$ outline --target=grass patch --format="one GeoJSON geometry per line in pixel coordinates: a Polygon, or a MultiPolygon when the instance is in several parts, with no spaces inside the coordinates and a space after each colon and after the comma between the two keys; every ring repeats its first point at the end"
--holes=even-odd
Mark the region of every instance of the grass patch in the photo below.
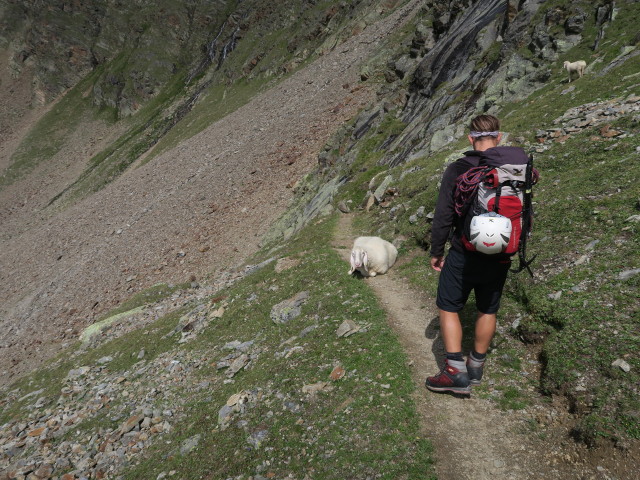
{"type": "MultiPolygon", "coordinates": [[[[371,289],[360,279],[344,275],[344,262],[329,244],[336,226],[335,215],[310,226],[289,241],[279,255],[303,260],[296,266],[277,273],[273,261],[212,298],[206,298],[138,330],[74,356],[66,353],[49,368],[35,373],[14,388],[13,397],[39,389],[48,400],[42,408],[49,408],[65,387],[74,384],[65,379],[72,368],[91,367],[79,381],[83,388],[66,400],[67,404],[92,402],[97,388],[105,390],[101,398],[110,397],[108,407],[94,411],[52,442],[54,448],[66,440],[77,442],[118,428],[135,411],[135,404],[161,410],[171,408],[174,412],[170,434],[157,439],[123,474],[123,478],[156,478],[160,473],[174,470],[179,478],[227,478],[242,475],[287,476],[343,479],[368,474],[383,478],[433,478],[431,444],[421,436],[412,396],[414,387],[407,368],[407,359],[371,289]],[[207,304],[217,306],[223,297],[227,308],[190,342],[178,343],[179,335],[171,335],[181,317],[196,318],[207,304]],[[217,366],[230,352],[226,345],[233,341],[252,342],[250,363],[231,379],[217,366]],[[304,290],[309,293],[299,316],[282,325],[270,320],[273,306],[304,290]],[[231,395],[248,391],[252,399],[241,412],[233,413],[228,423],[218,424],[219,411],[231,395]],[[362,329],[349,337],[337,337],[336,330],[346,320],[356,321],[362,329]],[[183,442],[197,435],[201,439],[191,453],[180,453],[183,442]],[[302,387],[327,382],[317,394],[306,394],[302,387]],[[343,378],[331,381],[330,374],[339,365],[346,371],[343,378]],[[169,368],[175,364],[184,368],[173,375],[169,368]],[[143,361],[136,357],[141,348],[146,351],[143,361]],[[155,397],[148,397],[149,391],[163,392],[155,397]],[[206,381],[207,388],[197,387],[206,381]]],[[[35,396],[22,402],[3,405],[2,421],[21,417],[34,408],[35,396]]],[[[145,302],[153,295],[168,293],[164,285],[130,302],[129,306],[145,302]]]]}
{"type": "MultiPolygon", "coordinates": [[[[640,173],[636,150],[640,145],[640,127],[633,114],[608,123],[610,128],[625,132],[623,136],[612,139],[603,138],[599,126],[588,129],[534,156],[543,177],[535,190],[536,218],[528,252],[538,256],[532,266],[537,278],[533,280],[523,273],[509,277],[499,318],[501,331],[494,340],[495,359],[492,379],[509,387],[498,395],[491,395],[487,385],[477,391],[497,400],[501,408],[519,409],[531,402],[539,391],[565,395],[583,419],[575,436],[582,438],[637,438],[637,431],[632,421],[637,413],[638,364],[633,353],[640,347],[640,338],[634,331],[638,318],[636,295],[640,280],[638,275],[624,276],[639,267],[640,249],[637,223],[626,220],[638,213],[638,196],[634,184],[640,173]],[[540,379],[531,377],[537,370],[523,361],[528,347],[538,351],[541,344],[543,365],[540,379]],[[625,360],[632,368],[626,373],[610,364],[617,359],[625,360]]],[[[438,276],[430,269],[428,255],[413,255],[411,250],[428,251],[429,224],[423,219],[414,225],[407,220],[422,205],[428,213],[435,205],[438,181],[448,155],[464,147],[463,140],[446,151],[382,172],[377,168],[379,140],[372,128],[349,156],[357,159],[355,181],[345,186],[342,196],[361,204],[368,181],[375,175],[393,174],[399,195],[388,208],[373,207],[369,212],[360,212],[354,223],[357,234],[379,235],[390,240],[404,235],[409,238],[402,249],[402,257],[409,258],[396,267],[415,287],[436,293],[438,276]],[[400,207],[393,216],[389,213],[394,206],[400,207]]],[[[556,127],[552,122],[570,108],[596,101],[600,102],[637,93],[639,56],[609,70],[604,70],[620,53],[622,47],[633,43],[636,31],[628,28],[627,10],[635,12],[638,6],[625,3],[624,10],[606,29],[605,40],[597,52],[591,51],[588,57],[594,65],[586,76],[570,84],[576,89],[564,95],[559,94],[567,88],[566,71],[561,70],[563,58],[551,65],[552,76],[547,85],[528,97],[526,107],[520,101],[506,106],[499,115],[511,137],[522,136],[535,146],[535,130],[556,127]]],[[[596,29],[589,27],[585,30],[585,40],[567,53],[566,58],[586,57],[596,29]]]]}
{"type": "Polygon", "coordinates": [[[500,408],[504,410],[520,410],[526,408],[527,404],[524,400],[523,396],[519,389],[514,387],[506,387],[501,390],[502,396],[498,398],[497,402],[500,408]]]}
{"type": "MultiPolygon", "coordinates": [[[[236,375],[233,382],[207,392],[207,401],[195,398],[184,407],[187,417],[173,437],[172,445],[157,444],[152,455],[126,474],[125,478],[152,477],[167,469],[176,470],[184,479],[210,476],[214,478],[269,473],[279,477],[308,474],[324,478],[347,478],[367,472],[378,474],[380,478],[395,478],[406,472],[426,478],[430,475],[430,446],[426,440],[419,438],[416,415],[410,397],[413,386],[405,366],[407,361],[396,339],[386,324],[384,313],[363,281],[343,275],[344,263],[327,244],[327,233],[333,230],[335,222],[333,218],[308,228],[293,239],[284,255],[305,258],[297,267],[275,274],[272,263],[224,293],[230,303],[223,318],[212,328],[206,330],[187,348],[195,354],[216,351],[216,346],[236,340],[255,342],[261,352],[249,368],[236,375]],[[256,392],[259,398],[243,415],[237,415],[227,427],[217,426],[218,411],[229,396],[242,390],[256,392]],[[269,319],[272,306],[303,290],[310,293],[299,317],[284,325],[276,325],[269,319]],[[340,339],[334,332],[348,318],[366,326],[365,331],[340,339]],[[176,444],[195,435],[203,436],[198,448],[187,457],[175,454],[176,444]],[[331,388],[310,397],[302,392],[302,386],[328,381],[331,388]],[[328,376],[336,365],[341,365],[347,373],[341,380],[332,382],[328,376]]],[[[202,372],[205,377],[214,372],[202,372]]]]}
{"type": "Polygon", "coordinates": [[[169,284],[160,283],[137,293],[98,319],[97,323],[116,315],[130,311],[142,306],[156,303],[168,297],[177,291],[183,290],[190,287],[190,283],[176,284],[167,285],[169,284]]]}
{"type": "Polygon", "coordinates": [[[34,126],[11,157],[11,163],[0,177],[0,189],[13,183],[31,172],[39,165],[55,156],[63,147],[66,141],[80,123],[84,121],[92,121],[98,115],[92,110],[90,100],[83,95],[97,77],[99,73],[95,72],[80,82],[55,104],[34,126]]]}

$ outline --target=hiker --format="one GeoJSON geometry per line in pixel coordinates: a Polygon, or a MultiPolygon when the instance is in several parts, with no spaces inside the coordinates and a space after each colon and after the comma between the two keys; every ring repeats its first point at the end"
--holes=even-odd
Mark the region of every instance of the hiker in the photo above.
{"type": "MultiPolygon", "coordinates": [[[[464,234],[464,217],[456,213],[456,189],[460,176],[474,168],[488,164],[517,164],[522,172],[529,159],[520,147],[498,147],[501,137],[499,119],[490,115],[479,115],[472,120],[468,137],[473,149],[447,167],[444,173],[432,225],[431,242],[431,267],[440,273],[436,304],[439,310],[439,323],[445,350],[445,364],[441,372],[426,379],[425,386],[431,391],[470,394],[472,385],[480,384],[487,352],[496,329],[496,314],[499,308],[501,295],[511,263],[510,255],[505,253],[489,254],[468,250],[473,248],[464,234]],[[474,290],[477,310],[473,348],[465,362],[462,350],[462,329],[459,313],[465,305],[471,290],[474,290]],[[450,240],[450,248],[445,260],[444,254],[446,241],[450,240]]],[[[508,241],[511,225],[505,233],[508,241]]]]}

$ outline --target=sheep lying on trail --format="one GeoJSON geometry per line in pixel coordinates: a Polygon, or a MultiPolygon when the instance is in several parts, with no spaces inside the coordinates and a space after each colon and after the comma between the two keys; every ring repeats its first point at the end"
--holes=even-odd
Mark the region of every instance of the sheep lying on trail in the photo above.
{"type": "Polygon", "coordinates": [[[577,72],[578,78],[583,77],[586,66],[586,62],[582,60],[573,62],[565,61],[563,67],[567,70],[569,77],[569,82],[571,82],[573,74],[577,72]]]}
{"type": "Polygon", "coordinates": [[[351,275],[357,270],[365,277],[373,277],[377,275],[386,273],[391,266],[395,263],[397,256],[397,249],[389,242],[379,237],[357,237],[354,242],[350,260],[351,268],[348,273],[351,275]]]}

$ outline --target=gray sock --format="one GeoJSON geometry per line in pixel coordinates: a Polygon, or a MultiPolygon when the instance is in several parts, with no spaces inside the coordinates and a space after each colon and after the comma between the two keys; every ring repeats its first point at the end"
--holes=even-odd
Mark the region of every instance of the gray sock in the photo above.
{"type": "Polygon", "coordinates": [[[469,366],[477,368],[477,367],[481,367],[485,364],[485,359],[479,359],[475,358],[473,352],[471,352],[468,358],[468,362],[469,366]]]}
{"type": "Polygon", "coordinates": [[[455,368],[461,372],[465,372],[466,374],[467,370],[466,365],[464,361],[452,360],[448,359],[447,362],[449,365],[455,368]]]}

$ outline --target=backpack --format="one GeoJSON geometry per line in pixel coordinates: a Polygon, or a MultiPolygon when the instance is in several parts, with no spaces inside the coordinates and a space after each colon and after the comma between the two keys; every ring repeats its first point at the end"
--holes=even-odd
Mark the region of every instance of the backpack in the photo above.
{"type": "Polygon", "coordinates": [[[509,256],[519,253],[520,266],[513,271],[517,273],[525,269],[533,276],[529,266],[536,256],[526,261],[526,241],[531,232],[533,215],[532,202],[532,188],[539,178],[539,174],[533,167],[533,157],[522,154],[510,157],[481,156],[479,167],[471,168],[457,178],[454,196],[455,211],[461,219],[461,242],[468,251],[477,251],[469,240],[471,220],[478,215],[493,212],[508,218],[511,222],[512,229],[508,243],[501,253],[509,256]]]}

